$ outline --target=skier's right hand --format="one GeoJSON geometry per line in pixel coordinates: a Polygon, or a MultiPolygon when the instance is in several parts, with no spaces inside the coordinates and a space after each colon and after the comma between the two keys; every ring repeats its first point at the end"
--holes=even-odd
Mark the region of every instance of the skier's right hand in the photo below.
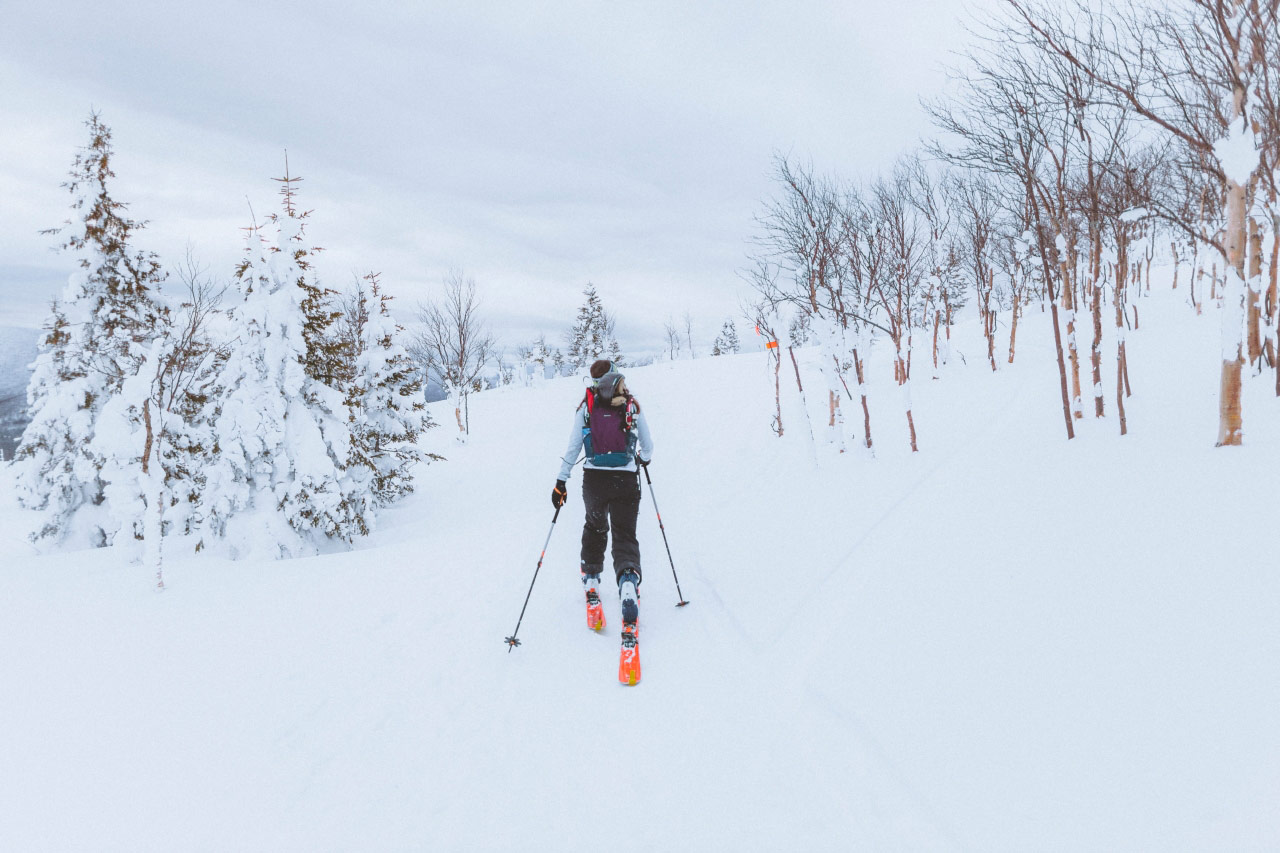
{"type": "Polygon", "coordinates": [[[557,480],[552,493],[552,504],[557,510],[567,502],[567,489],[565,480],[557,480]]]}

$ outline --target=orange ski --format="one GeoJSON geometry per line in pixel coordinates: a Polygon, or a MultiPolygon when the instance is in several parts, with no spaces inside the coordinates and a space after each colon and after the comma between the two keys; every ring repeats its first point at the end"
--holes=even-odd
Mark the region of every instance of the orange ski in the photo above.
{"type": "Polygon", "coordinates": [[[592,588],[588,588],[586,592],[587,614],[587,623],[589,628],[594,631],[599,632],[603,630],[605,626],[605,618],[603,612],[602,604],[596,589],[592,588]]]}
{"type": "Polygon", "coordinates": [[[639,682],[641,675],[641,667],[638,648],[638,623],[623,623],[621,652],[619,670],[619,680],[622,684],[635,685],[639,682]]]}

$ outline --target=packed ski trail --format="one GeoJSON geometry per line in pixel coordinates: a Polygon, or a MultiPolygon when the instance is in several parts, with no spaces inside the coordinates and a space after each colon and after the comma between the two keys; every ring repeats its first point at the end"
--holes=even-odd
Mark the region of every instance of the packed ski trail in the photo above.
{"type": "MultiPolygon", "coordinates": [[[[456,445],[449,411],[425,443],[449,459],[422,472],[419,489],[359,551],[277,563],[176,560],[167,567],[168,592],[151,594],[145,572],[116,551],[34,556],[18,535],[22,519],[5,489],[0,607],[0,849],[567,849],[625,842],[627,849],[1265,849],[1280,822],[1279,579],[1274,571],[1272,475],[1280,461],[1280,405],[1256,382],[1247,387],[1246,448],[1214,451],[1216,317],[1196,317],[1173,293],[1143,300],[1143,329],[1130,335],[1129,437],[1118,438],[1114,419],[1079,421],[1080,438],[1065,443],[1047,320],[1027,308],[1017,363],[991,374],[975,334],[933,383],[924,351],[917,352],[915,410],[922,452],[910,455],[895,387],[880,379],[873,388],[874,461],[851,439],[843,456],[825,445],[824,394],[809,352],[800,353],[817,447],[810,448],[792,390],[784,386],[784,439],[771,435],[773,377],[763,352],[627,371],[655,435],[653,482],[688,607],[681,608],[648,494],[640,503],[642,683],[618,685],[619,610],[611,582],[602,588],[607,626],[599,635],[586,628],[577,562],[582,519],[581,470],[574,475],[513,651],[507,646],[553,514],[548,497],[581,386],[570,379],[473,396],[469,444],[456,445]]],[[[885,352],[874,354],[872,377],[891,376],[885,352]]]]}

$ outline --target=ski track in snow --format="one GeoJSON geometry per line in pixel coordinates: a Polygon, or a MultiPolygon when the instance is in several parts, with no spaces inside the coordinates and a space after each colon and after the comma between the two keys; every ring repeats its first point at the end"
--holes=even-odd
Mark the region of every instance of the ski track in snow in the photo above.
{"type": "MultiPolygon", "coordinates": [[[[37,555],[20,537],[25,520],[7,487],[0,498],[0,850],[551,850],[625,841],[629,850],[1267,849],[1280,825],[1280,735],[1277,730],[1280,583],[1273,572],[1271,474],[1280,458],[1279,407],[1265,378],[1246,385],[1244,449],[1215,451],[1217,317],[1195,317],[1175,292],[1142,299],[1143,328],[1130,334],[1129,436],[1120,439],[1114,413],[1114,352],[1103,346],[1108,418],[1076,420],[1078,439],[1066,443],[1048,318],[1031,305],[1020,324],[1018,364],[953,363],[912,389],[921,453],[911,455],[886,351],[871,353],[873,460],[859,447],[859,400],[845,400],[848,454],[825,445],[825,402],[813,352],[801,351],[815,448],[784,369],[784,439],[770,433],[774,387],[762,353],[635,369],[628,375],[655,432],[654,484],[688,607],[680,608],[649,495],[642,496],[641,685],[617,685],[619,605],[608,593],[604,635],[587,631],[576,561],[582,516],[578,469],[520,628],[521,648],[506,649],[553,514],[547,499],[581,388],[574,379],[473,397],[470,444],[457,446],[446,410],[425,443],[450,459],[422,470],[417,495],[384,516],[372,539],[353,552],[270,564],[171,557],[163,596],[123,550],[37,555]]],[[[960,326],[954,348],[982,352],[975,326],[960,326]]],[[[1081,378],[1090,384],[1086,338],[1081,378]]]]}

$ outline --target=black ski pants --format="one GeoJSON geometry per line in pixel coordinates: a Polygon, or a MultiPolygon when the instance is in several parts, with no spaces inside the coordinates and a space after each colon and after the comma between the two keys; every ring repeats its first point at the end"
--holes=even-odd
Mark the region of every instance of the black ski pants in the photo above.
{"type": "Polygon", "coordinates": [[[603,570],[605,552],[611,526],[613,531],[612,560],[616,578],[629,569],[641,575],[639,547],[636,534],[636,527],[641,495],[638,472],[583,469],[583,496],[585,516],[581,553],[581,568],[588,573],[597,573],[603,570]]]}

